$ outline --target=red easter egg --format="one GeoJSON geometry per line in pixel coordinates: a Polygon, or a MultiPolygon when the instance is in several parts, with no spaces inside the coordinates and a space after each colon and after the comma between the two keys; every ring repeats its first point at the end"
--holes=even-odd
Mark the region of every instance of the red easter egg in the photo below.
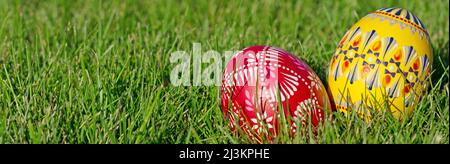
{"type": "Polygon", "coordinates": [[[270,138],[275,137],[277,132],[280,128],[279,122],[281,113],[279,105],[281,105],[286,117],[289,123],[291,132],[295,133],[299,122],[305,125],[310,121],[316,127],[324,118],[324,108],[331,111],[331,107],[326,90],[316,73],[304,62],[295,56],[284,50],[278,48],[267,46],[252,46],[245,49],[234,55],[231,60],[227,63],[222,80],[221,93],[221,107],[224,114],[229,120],[232,130],[235,130],[235,122],[238,122],[240,127],[252,138],[255,137],[259,140],[260,136],[264,135],[270,138]]]}

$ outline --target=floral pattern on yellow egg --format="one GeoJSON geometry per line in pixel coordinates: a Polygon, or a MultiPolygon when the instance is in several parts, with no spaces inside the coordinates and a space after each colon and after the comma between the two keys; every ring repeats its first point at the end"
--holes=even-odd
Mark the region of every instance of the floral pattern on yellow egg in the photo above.
{"type": "Polygon", "coordinates": [[[338,111],[345,114],[353,109],[357,111],[360,115],[370,116],[370,112],[363,109],[382,109],[387,105],[394,116],[399,119],[410,116],[419,102],[426,87],[426,79],[430,72],[433,59],[432,49],[428,33],[423,24],[415,15],[405,9],[397,8],[383,8],[367,15],[354,24],[341,40],[337,49],[331,60],[328,72],[328,82],[331,95],[338,111]]]}

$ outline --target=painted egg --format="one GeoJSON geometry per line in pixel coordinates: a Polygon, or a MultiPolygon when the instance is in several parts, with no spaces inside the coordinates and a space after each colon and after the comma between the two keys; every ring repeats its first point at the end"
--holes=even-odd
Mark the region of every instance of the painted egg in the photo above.
{"type": "Polygon", "coordinates": [[[234,130],[237,124],[248,135],[253,139],[259,139],[259,136],[265,136],[269,139],[275,137],[280,125],[278,120],[284,116],[288,121],[289,131],[295,133],[297,129],[298,123],[304,125],[310,122],[314,125],[317,125],[324,120],[324,108],[331,111],[331,107],[326,90],[319,78],[307,64],[288,52],[278,48],[267,46],[252,46],[245,49],[234,55],[231,60],[227,63],[222,80],[221,95],[221,107],[224,114],[230,121],[230,126],[234,130]]]}
{"type": "Polygon", "coordinates": [[[410,116],[426,88],[426,79],[430,73],[433,56],[429,36],[422,22],[412,13],[404,9],[398,8],[382,8],[369,14],[361,19],[348,30],[340,42],[336,51],[331,60],[328,72],[328,82],[332,100],[335,105],[336,109],[345,115],[349,111],[354,110],[361,116],[365,118],[371,118],[370,114],[374,111],[379,111],[388,107],[393,116],[401,120],[405,117],[410,116]]]}

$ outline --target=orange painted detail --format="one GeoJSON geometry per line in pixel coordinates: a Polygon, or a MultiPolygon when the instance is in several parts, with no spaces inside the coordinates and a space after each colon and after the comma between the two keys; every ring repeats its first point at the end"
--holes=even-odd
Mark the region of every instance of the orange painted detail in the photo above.
{"type": "Polygon", "coordinates": [[[391,80],[391,76],[389,75],[385,75],[385,77],[383,79],[383,85],[386,86],[390,84],[391,80]]]}
{"type": "Polygon", "coordinates": [[[370,72],[370,68],[367,66],[365,66],[362,71],[362,75],[366,75],[370,72]]]}
{"type": "Polygon", "coordinates": [[[417,58],[413,64],[413,69],[415,70],[419,69],[419,64],[420,66],[419,62],[420,63],[419,59],[418,60],[417,58]]]}
{"type": "Polygon", "coordinates": [[[381,41],[379,40],[373,44],[372,49],[374,51],[378,51],[380,49],[381,45],[381,41]]]}
{"type": "Polygon", "coordinates": [[[347,38],[347,35],[345,35],[343,39],[340,41],[340,45],[344,45],[343,44],[347,38]]]}
{"type": "Polygon", "coordinates": [[[397,50],[398,51],[394,54],[394,58],[396,61],[400,61],[402,59],[403,53],[402,49],[401,49],[397,50]]]}
{"type": "Polygon", "coordinates": [[[405,85],[404,92],[406,94],[408,94],[410,91],[410,87],[412,86],[408,85],[406,87],[405,85]]]}
{"type": "Polygon", "coordinates": [[[347,61],[345,61],[343,66],[342,69],[343,72],[348,68],[349,64],[349,62],[347,61]]]}
{"type": "Polygon", "coordinates": [[[361,38],[361,36],[359,36],[354,40],[353,45],[354,46],[358,46],[360,42],[361,38]]]}

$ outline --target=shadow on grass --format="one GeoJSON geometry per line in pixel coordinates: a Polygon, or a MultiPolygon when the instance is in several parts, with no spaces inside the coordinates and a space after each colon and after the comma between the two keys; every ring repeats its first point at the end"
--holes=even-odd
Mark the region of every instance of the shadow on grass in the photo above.
{"type": "Polygon", "coordinates": [[[431,76],[431,80],[433,84],[436,84],[441,78],[445,78],[441,80],[443,81],[445,85],[440,86],[443,87],[448,84],[448,80],[449,82],[448,76],[442,76],[445,72],[446,70],[449,66],[449,43],[448,39],[447,41],[443,43],[439,43],[433,46],[433,72],[431,76]]]}

